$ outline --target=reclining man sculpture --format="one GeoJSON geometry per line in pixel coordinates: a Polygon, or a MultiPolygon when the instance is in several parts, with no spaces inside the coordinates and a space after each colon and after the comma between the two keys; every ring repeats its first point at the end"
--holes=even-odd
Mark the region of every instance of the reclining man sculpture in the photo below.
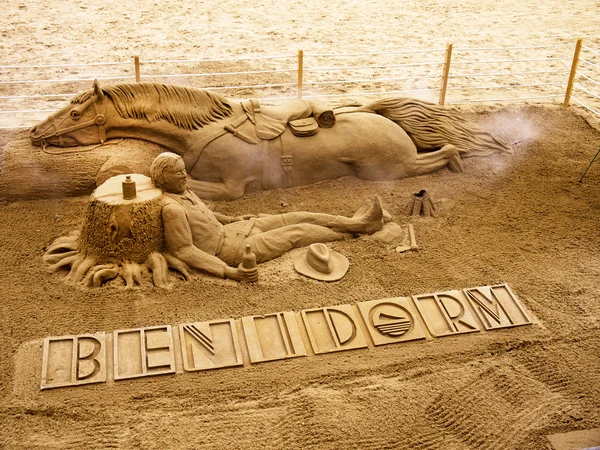
{"type": "Polygon", "coordinates": [[[240,281],[245,278],[255,282],[258,278],[257,268],[245,269],[241,263],[245,247],[249,243],[259,263],[278,257],[294,248],[344,239],[358,233],[374,233],[383,227],[384,213],[379,196],[359,209],[352,217],[306,212],[292,212],[284,214],[235,218],[212,212],[187,186],[187,176],[183,159],[177,154],[166,152],[157,156],[151,166],[150,173],[153,183],[164,192],[166,200],[162,210],[166,246],[171,253],[191,267],[207,272],[213,275],[240,281]]]}

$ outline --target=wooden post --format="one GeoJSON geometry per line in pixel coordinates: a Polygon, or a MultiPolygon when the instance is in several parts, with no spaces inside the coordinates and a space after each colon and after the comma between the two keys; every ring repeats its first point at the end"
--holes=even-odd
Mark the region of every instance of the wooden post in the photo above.
{"type": "Polygon", "coordinates": [[[568,107],[570,103],[570,99],[572,91],[573,85],[576,75],[577,71],[577,67],[582,44],[582,40],[580,37],[577,41],[573,58],[570,74],[566,91],[565,98],[563,104],[564,107],[568,107]]]}
{"type": "Polygon", "coordinates": [[[453,44],[449,42],[446,49],[445,59],[441,84],[440,91],[439,104],[444,106],[446,94],[449,74],[452,52],[453,44]]]}
{"type": "Polygon", "coordinates": [[[303,76],[303,50],[299,50],[298,53],[298,75],[297,92],[297,96],[300,100],[302,98],[303,76]]]}
{"type": "Polygon", "coordinates": [[[139,56],[134,56],[135,75],[135,78],[136,82],[140,82],[141,79],[140,74],[140,65],[139,56]]]}

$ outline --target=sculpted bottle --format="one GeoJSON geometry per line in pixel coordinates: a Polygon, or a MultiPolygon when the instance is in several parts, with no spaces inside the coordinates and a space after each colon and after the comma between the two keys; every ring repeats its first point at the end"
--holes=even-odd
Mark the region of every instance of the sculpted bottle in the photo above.
{"type": "MultiPolygon", "coordinates": [[[[251,269],[257,267],[256,256],[251,250],[251,246],[246,243],[245,252],[242,259],[242,267],[245,269],[251,269]]],[[[250,282],[250,281],[245,273],[242,281],[246,282],[250,282]]]]}
{"type": "Polygon", "coordinates": [[[126,175],[126,179],[122,182],[123,198],[126,200],[132,199],[136,198],[136,184],[134,180],[133,181],[130,175],[126,175]]]}

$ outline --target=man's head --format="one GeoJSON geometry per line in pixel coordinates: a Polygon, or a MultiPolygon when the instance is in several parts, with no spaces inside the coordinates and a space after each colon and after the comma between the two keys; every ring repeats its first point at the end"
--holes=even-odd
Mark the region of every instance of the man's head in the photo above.
{"type": "Polygon", "coordinates": [[[187,176],[184,163],[181,157],[175,153],[167,152],[163,152],[156,157],[153,162],[150,169],[150,175],[155,186],[166,192],[180,194],[186,191],[186,180],[187,176]]]}

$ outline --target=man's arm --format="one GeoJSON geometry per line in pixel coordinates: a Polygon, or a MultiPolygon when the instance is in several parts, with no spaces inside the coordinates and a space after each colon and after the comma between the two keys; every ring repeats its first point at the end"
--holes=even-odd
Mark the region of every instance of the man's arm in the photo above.
{"type": "Polygon", "coordinates": [[[243,220],[241,217],[236,217],[230,216],[216,212],[212,211],[216,219],[222,224],[227,224],[243,220]]]}
{"type": "Polygon", "coordinates": [[[183,261],[190,266],[223,278],[229,278],[241,281],[242,275],[237,269],[232,268],[215,256],[205,252],[199,249],[193,245],[192,233],[184,210],[179,204],[168,204],[163,207],[162,215],[165,232],[165,239],[167,247],[172,254],[183,261]]]}
{"type": "Polygon", "coordinates": [[[240,216],[230,216],[226,215],[216,212],[213,211],[213,213],[216,218],[220,223],[225,225],[230,223],[237,222],[250,219],[250,218],[254,218],[259,216],[252,214],[248,214],[240,216]]]}

